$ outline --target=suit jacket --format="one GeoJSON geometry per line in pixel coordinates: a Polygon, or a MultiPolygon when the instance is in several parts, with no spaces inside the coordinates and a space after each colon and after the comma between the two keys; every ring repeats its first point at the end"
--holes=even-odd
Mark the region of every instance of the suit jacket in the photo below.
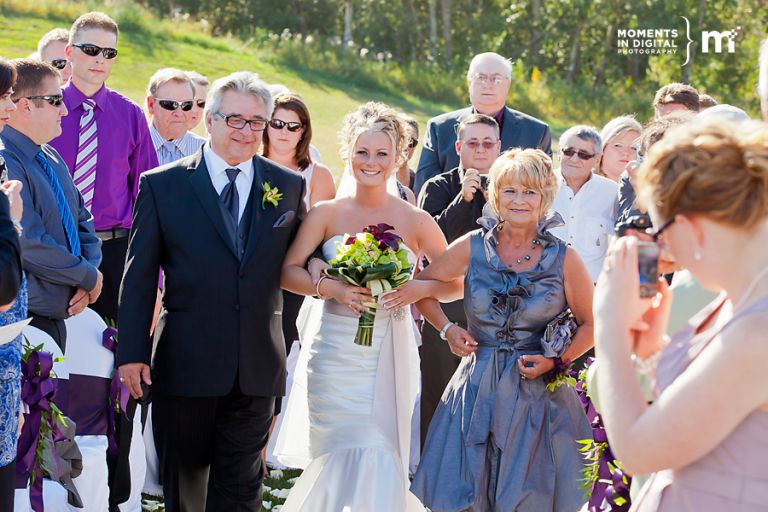
{"type": "MultiPolygon", "coordinates": [[[[472,106],[432,118],[428,123],[424,138],[423,146],[415,178],[413,190],[417,197],[421,188],[427,180],[434,176],[451,170],[459,166],[459,157],[456,153],[455,146],[458,126],[464,117],[472,114],[472,106]]],[[[551,156],[551,135],[547,124],[533,117],[505,106],[503,117],[503,128],[501,132],[501,151],[516,147],[539,148],[551,156]]]]}
{"type": "MultiPolygon", "coordinates": [[[[0,193],[0,305],[6,305],[11,303],[16,299],[22,280],[22,269],[19,236],[14,227],[10,212],[10,204],[5,194],[0,193]]],[[[0,175],[6,170],[4,159],[0,156],[0,175]]]]}
{"type": "Polygon", "coordinates": [[[237,377],[243,394],[254,396],[282,396],[285,390],[285,346],[282,333],[282,299],[280,277],[284,256],[303,216],[304,178],[259,156],[253,158],[254,177],[248,205],[241,221],[250,213],[250,229],[241,254],[237,251],[231,230],[227,228],[203,155],[200,149],[196,154],[143,174],[134,211],[125,271],[120,291],[118,365],[134,362],[152,363],[153,388],[160,393],[178,396],[223,396],[230,392],[237,377]],[[165,275],[162,307],[154,333],[155,354],[149,334],[157,288],[157,277],[161,266],[165,275]],[[262,209],[262,185],[267,182],[284,194],[277,207],[268,204],[262,209]]]}
{"type": "Polygon", "coordinates": [[[433,217],[444,234],[449,244],[469,232],[479,228],[477,221],[481,216],[486,201],[481,191],[476,192],[471,202],[465,201],[461,192],[461,183],[465,171],[459,167],[429,179],[421,190],[418,203],[420,208],[426,211],[433,217]]]}

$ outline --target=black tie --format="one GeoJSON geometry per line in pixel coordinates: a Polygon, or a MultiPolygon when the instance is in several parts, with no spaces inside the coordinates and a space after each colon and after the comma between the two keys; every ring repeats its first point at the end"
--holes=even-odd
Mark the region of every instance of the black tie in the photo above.
{"type": "Polygon", "coordinates": [[[221,192],[220,197],[225,207],[230,214],[236,226],[238,225],[239,203],[239,196],[235,181],[240,170],[236,168],[230,168],[225,171],[229,180],[221,192]]]}

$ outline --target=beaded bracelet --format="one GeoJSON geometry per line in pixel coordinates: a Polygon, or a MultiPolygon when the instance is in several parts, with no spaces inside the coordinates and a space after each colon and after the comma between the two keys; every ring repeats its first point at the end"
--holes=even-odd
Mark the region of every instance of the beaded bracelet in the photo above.
{"type": "Polygon", "coordinates": [[[646,358],[641,358],[633,354],[631,357],[635,369],[642,375],[649,376],[655,372],[659,360],[661,356],[662,351],[660,350],[646,358]]]}

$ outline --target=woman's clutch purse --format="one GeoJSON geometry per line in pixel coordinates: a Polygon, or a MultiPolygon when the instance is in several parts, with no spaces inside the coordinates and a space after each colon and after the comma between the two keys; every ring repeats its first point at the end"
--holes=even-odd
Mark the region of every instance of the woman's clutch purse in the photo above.
{"type": "Polygon", "coordinates": [[[548,358],[562,357],[570,346],[578,325],[570,309],[566,308],[547,324],[544,335],[541,341],[544,356],[548,358]]]}

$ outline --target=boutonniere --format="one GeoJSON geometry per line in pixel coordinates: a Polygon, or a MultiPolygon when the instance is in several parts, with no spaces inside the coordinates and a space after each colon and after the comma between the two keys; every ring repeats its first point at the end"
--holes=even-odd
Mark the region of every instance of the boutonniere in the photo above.
{"type": "Polygon", "coordinates": [[[283,199],[283,194],[278,191],[280,190],[276,187],[271,187],[270,182],[265,182],[262,187],[264,191],[261,204],[262,209],[266,209],[267,202],[277,208],[279,201],[283,199]]]}

